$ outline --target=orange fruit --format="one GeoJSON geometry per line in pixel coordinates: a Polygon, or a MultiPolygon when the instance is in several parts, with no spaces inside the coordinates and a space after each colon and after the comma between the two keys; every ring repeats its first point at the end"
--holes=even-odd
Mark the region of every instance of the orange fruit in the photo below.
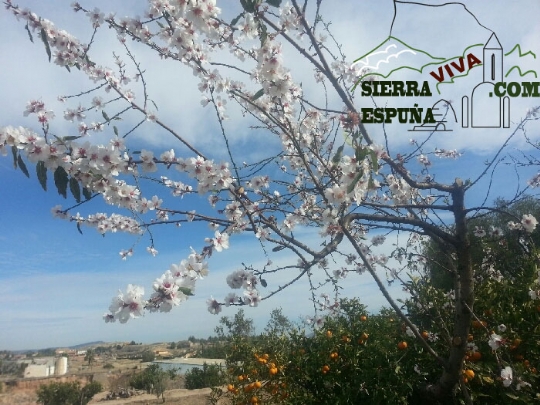
{"type": "Polygon", "coordinates": [[[329,339],[330,338],[334,335],[333,334],[329,329],[326,333],[326,335],[329,339]]]}
{"type": "Polygon", "coordinates": [[[362,315],[360,318],[361,321],[366,321],[367,320],[367,316],[366,315],[362,315]]]}
{"type": "Polygon", "coordinates": [[[470,369],[468,369],[464,371],[464,375],[469,379],[473,379],[475,375],[474,371],[470,369]]]}
{"type": "Polygon", "coordinates": [[[478,351],[474,352],[473,352],[470,357],[471,357],[472,361],[479,361],[482,357],[481,353],[478,351]]]}
{"type": "Polygon", "coordinates": [[[275,367],[273,367],[269,369],[269,373],[272,375],[276,375],[278,373],[278,369],[275,367]]]}
{"type": "Polygon", "coordinates": [[[257,388],[261,388],[262,384],[260,381],[256,381],[254,384],[254,387],[257,388]]]}
{"type": "Polygon", "coordinates": [[[421,336],[425,339],[427,339],[429,337],[429,333],[427,331],[423,331],[421,334],[421,336]]]}
{"type": "Polygon", "coordinates": [[[403,341],[401,342],[399,342],[398,345],[397,345],[400,350],[404,350],[407,349],[408,345],[407,342],[403,341]]]}

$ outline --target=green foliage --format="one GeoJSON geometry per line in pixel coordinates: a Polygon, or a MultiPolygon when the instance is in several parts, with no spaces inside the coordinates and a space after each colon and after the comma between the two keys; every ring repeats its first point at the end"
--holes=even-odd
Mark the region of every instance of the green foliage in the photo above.
{"type": "Polygon", "coordinates": [[[228,336],[247,337],[245,338],[252,336],[255,330],[254,327],[253,320],[245,317],[245,313],[243,309],[240,309],[235,315],[233,319],[226,317],[222,317],[220,320],[220,326],[216,327],[215,331],[219,337],[223,338],[228,336]]]}
{"type": "Polygon", "coordinates": [[[115,366],[110,363],[107,363],[103,365],[103,368],[106,369],[113,369],[114,367],[115,366]]]}
{"type": "Polygon", "coordinates": [[[210,387],[216,387],[222,385],[224,381],[224,377],[222,372],[220,366],[214,364],[210,365],[204,362],[202,369],[197,367],[187,371],[185,374],[185,387],[188,389],[196,389],[210,387]]]}
{"type": "MultiPolygon", "coordinates": [[[[427,382],[436,380],[440,373],[440,366],[426,350],[419,339],[411,335],[393,310],[384,309],[376,314],[368,314],[367,308],[357,300],[341,300],[339,310],[321,320],[318,329],[311,331],[292,325],[282,329],[275,327],[275,318],[271,319],[264,335],[250,337],[229,335],[226,345],[226,392],[211,398],[227,397],[232,404],[245,404],[255,399],[266,404],[410,404],[425,403],[420,391],[427,382]]],[[[527,297],[527,291],[523,289],[524,279],[521,283],[489,282],[479,289],[480,308],[485,326],[473,323],[468,352],[464,362],[463,381],[442,404],[464,404],[464,389],[473,399],[474,404],[493,404],[493,398],[514,399],[516,403],[534,404],[536,393],[540,393],[540,380],[537,369],[540,365],[540,347],[537,343],[540,332],[540,307],[527,297]],[[493,329],[502,335],[506,342],[495,352],[491,351],[488,341],[493,329]],[[515,378],[511,387],[504,387],[499,372],[506,366],[512,367],[515,378]],[[506,324],[506,333],[498,332],[498,324],[506,324]],[[530,386],[524,384],[517,389],[517,381],[527,382],[530,386]]],[[[414,287],[419,296],[417,302],[407,301],[406,306],[415,320],[423,337],[437,353],[445,353],[452,340],[447,330],[448,313],[444,312],[448,299],[444,290],[438,290],[425,281],[416,280],[414,287]],[[433,311],[421,312],[413,308],[429,307],[433,311]]]]}
{"type": "Polygon", "coordinates": [[[224,345],[218,342],[214,343],[207,343],[201,342],[201,349],[197,353],[196,357],[200,358],[204,358],[221,359],[225,358],[226,352],[224,345]]]}
{"type": "Polygon", "coordinates": [[[154,393],[159,399],[160,395],[165,403],[164,393],[167,387],[167,381],[174,378],[176,375],[176,370],[172,370],[166,371],[162,370],[158,364],[152,364],[142,372],[137,374],[132,377],[129,383],[131,387],[149,392],[147,393],[154,393]]]}
{"type": "Polygon", "coordinates": [[[88,403],[95,394],[102,391],[102,385],[97,382],[92,382],[82,387],[79,382],[70,382],[62,383],[55,382],[45,385],[41,385],[37,392],[38,402],[44,405],[84,405],[88,403]]]}
{"type": "Polygon", "coordinates": [[[87,365],[91,367],[95,361],[95,354],[93,349],[88,349],[85,355],[85,356],[84,360],[89,364],[87,365]]]}
{"type": "Polygon", "coordinates": [[[145,350],[142,354],[142,362],[151,362],[155,360],[155,356],[156,357],[154,352],[150,350],[145,350]]]}
{"type": "Polygon", "coordinates": [[[284,334],[292,328],[292,324],[288,318],[282,313],[282,308],[272,310],[270,315],[270,319],[264,331],[270,335],[279,335],[284,334]]]}
{"type": "Polygon", "coordinates": [[[17,363],[16,361],[4,360],[0,360],[0,375],[12,375],[20,377],[24,377],[24,371],[28,365],[27,363],[17,363]]]}

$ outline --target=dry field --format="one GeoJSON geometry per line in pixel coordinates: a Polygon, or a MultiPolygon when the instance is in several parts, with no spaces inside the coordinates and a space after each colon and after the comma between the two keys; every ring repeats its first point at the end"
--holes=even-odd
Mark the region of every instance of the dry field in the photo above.
{"type": "MultiPolygon", "coordinates": [[[[136,395],[130,398],[114,400],[103,400],[111,389],[125,388],[131,375],[141,370],[145,366],[138,360],[110,360],[97,358],[95,364],[91,367],[85,364],[83,356],[69,359],[68,375],[85,375],[92,374],[94,381],[98,381],[103,385],[104,391],[96,395],[89,404],[114,405],[142,405],[159,404],[164,403],[154,395],[146,394],[136,395]],[[113,368],[103,368],[106,363],[112,364],[113,368]]],[[[207,397],[211,390],[209,388],[197,390],[190,390],[184,389],[184,381],[181,376],[170,382],[169,388],[165,393],[165,404],[174,405],[205,405],[209,404],[207,397]]],[[[0,394],[0,405],[38,405],[35,389],[11,389],[4,393],[0,394]]]]}

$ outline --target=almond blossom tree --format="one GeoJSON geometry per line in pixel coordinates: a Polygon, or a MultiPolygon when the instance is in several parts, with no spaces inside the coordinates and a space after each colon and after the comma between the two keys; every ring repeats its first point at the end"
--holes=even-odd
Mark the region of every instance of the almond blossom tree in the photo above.
{"type": "MultiPolygon", "coordinates": [[[[149,0],[145,16],[121,18],[74,2],[72,10],[87,17],[94,33],[87,44],[45,19],[6,0],[6,10],[23,23],[31,40],[43,42],[49,60],[67,71],[78,70],[88,77],[90,87],[73,96],[60,96],[67,104],[62,118],[77,125],[71,136],[57,137],[52,129],[60,113],[49,110],[43,100],[30,100],[23,115],[37,118],[37,123],[26,127],[5,126],[0,128],[0,153],[12,156],[15,166],[29,177],[27,162],[35,164],[36,177],[45,190],[51,175],[59,194],[77,201],[69,207],[57,206],[51,210],[56,217],[73,222],[81,233],[83,227],[95,228],[99,233],[124,232],[149,239],[148,253],[158,254],[152,230],[159,225],[194,227],[203,222],[211,227],[205,240],[191,242],[198,247],[154,280],[151,295],[145,299],[143,287],[130,285],[113,300],[104,320],[125,322],[146,312],[167,312],[193,295],[197,281],[209,275],[210,256],[232,246],[237,234],[250,234],[259,240],[263,254],[286,250],[296,257],[287,265],[268,264],[259,269],[245,264],[226,279],[230,288],[243,290],[240,294],[230,293],[224,300],[208,299],[209,311],[216,314],[229,305],[255,306],[304,278],[310,282],[315,302],[319,274],[332,289],[349,273],[369,273],[392,308],[398,313],[408,330],[441,367],[441,377],[422,388],[427,401],[443,398],[459,383],[469,330],[474,314],[474,272],[466,223],[477,214],[490,210],[490,206],[466,207],[465,198],[500,160],[512,138],[520,136],[529,121],[538,119],[534,109],[511,130],[509,137],[476,178],[461,180],[459,172],[460,151],[437,148],[431,135],[395,150],[385,132],[375,136],[362,121],[361,106],[352,88],[365,72],[344,55],[321,11],[321,2],[240,0],[233,21],[225,21],[215,0],[149,0]],[[414,260],[414,251],[426,236],[456,251],[455,287],[452,303],[454,318],[446,353],[437,353],[388,291],[385,283],[403,279],[407,270],[423,264],[414,260]],[[182,65],[198,81],[204,107],[214,109],[224,154],[190,143],[173,122],[164,122],[150,97],[145,79],[146,68],[138,62],[132,44],[145,47],[157,57],[182,65]],[[232,131],[227,125],[228,111],[244,116],[246,127],[271,139],[265,156],[254,161],[232,148],[232,131]],[[171,148],[165,151],[133,150],[129,135],[150,124],[169,136],[171,148]],[[125,60],[115,52],[115,66],[103,66],[95,62],[94,41],[97,30],[114,30],[125,60]],[[432,174],[438,159],[456,160],[456,179],[452,183],[437,182],[432,174]],[[112,207],[110,212],[81,215],[77,211],[99,197],[112,207]],[[290,58],[303,63],[301,70],[312,73],[312,84],[300,83],[286,63],[290,58]],[[379,253],[376,247],[395,237],[398,242],[391,256],[379,253]],[[276,288],[268,288],[267,278],[283,273],[289,280],[276,288]],[[321,237],[317,247],[298,235],[310,228],[321,237]],[[126,130],[117,123],[125,116],[138,117],[138,123],[126,130]],[[110,135],[109,144],[93,143],[92,134],[102,132],[110,135]],[[146,194],[148,184],[163,190],[161,195],[146,194]],[[201,206],[201,195],[208,202],[201,206]],[[224,162],[215,156],[227,156],[224,162]]],[[[535,231],[537,220],[529,214],[513,224],[527,232],[535,231]]],[[[536,176],[523,186],[517,196],[526,188],[539,186],[536,176]]],[[[133,255],[133,248],[119,252],[123,260],[133,255]]],[[[512,376],[506,372],[504,385],[512,383],[512,376]]],[[[324,298],[323,307],[334,305],[324,298]]]]}

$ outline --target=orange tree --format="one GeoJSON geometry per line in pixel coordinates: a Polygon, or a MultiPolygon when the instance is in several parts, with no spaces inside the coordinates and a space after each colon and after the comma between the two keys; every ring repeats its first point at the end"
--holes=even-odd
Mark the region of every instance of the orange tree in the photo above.
{"type": "Polygon", "coordinates": [[[227,363],[227,390],[225,394],[234,404],[263,403],[318,404],[322,403],[349,404],[365,403],[376,404],[406,404],[419,399],[414,388],[439,372],[416,339],[407,335],[405,326],[392,310],[383,310],[375,315],[367,313],[366,307],[355,300],[341,300],[339,307],[334,308],[331,315],[318,320],[318,327],[307,330],[292,327],[284,334],[269,333],[250,339],[238,336],[231,336],[228,346],[227,363]]]}

